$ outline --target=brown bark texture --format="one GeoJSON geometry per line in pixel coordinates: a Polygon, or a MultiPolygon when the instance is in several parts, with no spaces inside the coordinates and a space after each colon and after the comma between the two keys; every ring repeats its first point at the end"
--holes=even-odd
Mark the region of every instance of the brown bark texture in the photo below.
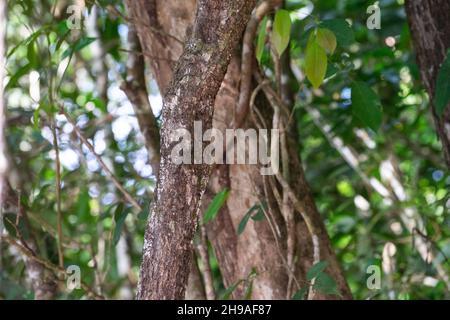
{"type": "MultiPolygon", "coordinates": [[[[417,61],[424,86],[427,91],[431,101],[432,101],[435,95],[437,75],[450,47],[450,0],[406,0],[405,6],[417,61]]],[[[435,124],[438,136],[442,144],[445,161],[448,168],[450,169],[450,105],[444,110],[443,115],[439,117],[434,106],[431,102],[430,107],[435,124]]]]}
{"type": "MultiPolygon", "coordinates": [[[[256,268],[257,274],[252,283],[252,299],[286,299],[299,287],[295,285],[288,291],[289,275],[294,274],[298,281],[304,280],[306,271],[310,268],[313,262],[313,246],[305,224],[298,215],[295,220],[295,268],[289,272],[286,267],[287,234],[285,222],[280,211],[275,209],[272,219],[248,224],[243,234],[237,236],[237,227],[249,208],[263,199],[270,203],[275,202],[272,192],[265,192],[268,182],[263,179],[256,165],[218,165],[213,168],[212,175],[201,205],[204,210],[214,195],[226,188],[231,191],[227,203],[222,208],[216,218],[206,226],[208,236],[218,260],[225,286],[230,286],[240,279],[245,279],[252,269],[256,268]],[[272,228],[275,224],[276,231],[272,228]]],[[[174,40],[174,35],[179,40],[184,41],[184,36],[191,28],[196,1],[185,1],[182,6],[176,1],[170,0],[164,1],[152,0],[150,1],[128,1],[131,18],[136,27],[145,56],[162,92],[166,91],[173,74],[174,64],[182,52],[180,41],[174,40]],[[160,51],[160,45],[166,42],[165,51],[160,51]],[[168,14],[170,8],[177,9],[173,15],[168,14]],[[151,59],[158,53],[162,59],[151,59]],[[168,73],[159,74],[162,70],[172,70],[168,73]]],[[[327,260],[330,264],[326,271],[336,280],[343,298],[351,298],[351,294],[332,248],[321,217],[316,207],[303,171],[297,148],[295,130],[290,130],[289,141],[291,184],[293,189],[315,221],[316,229],[320,230],[318,235],[322,260],[327,260]]],[[[237,47],[215,100],[213,127],[224,131],[234,119],[234,111],[239,102],[240,87],[242,80],[240,51],[237,47]]],[[[242,285],[237,287],[233,294],[233,298],[242,298],[246,288],[242,285]]],[[[315,294],[314,299],[328,299],[337,297],[315,294]]],[[[246,121],[241,127],[247,128],[252,125],[246,121]]]]}
{"type": "MultiPolygon", "coordinates": [[[[195,230],[200,199],[206,188],[210,173],[210,165],[178,165],[173,163],[170,158],[172,148],[176,143],[171,141],[171,134],[178,129],[186,129],[193,134],[194,121],[201,121],[204,129],[212,127],[214,101],[226,71],[231,55],[231,51],[237,44],[249,18],[255,2],[238,0],[232,1],[204,0],[198,2],[195,22],[190,35],[187,39],[183,53],[177,63],[171,83],[164,94],[163,119],[161,131],[161,161],[156,196],[145,237],[138,295],[138,299],[180,299],[184,297],[190,266],[192,250],[192,242],[195,230]]],[[[133,2],[128,4],[133,6],[133,2]]]]}

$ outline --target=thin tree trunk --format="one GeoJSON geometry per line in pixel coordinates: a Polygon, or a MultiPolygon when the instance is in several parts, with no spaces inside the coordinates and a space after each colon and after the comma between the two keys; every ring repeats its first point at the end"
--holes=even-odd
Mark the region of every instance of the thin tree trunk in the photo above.
{"type": "MultiPolygon", "coordinates": [[[[406,0],[405,6],[413,42],[416,52],[416,57],[420,70],[422,81],[427,91],[431,101],[434,98],[438,72],[450,46],[450,0],[406,0]]],[[[450,106],[447,107],[440,118],[438,115],[432,101],[430,107],[435,124],[437,133],[443,146],[443,152],[447,166],[450,170],[450,106]]]]}
{"type": "Polygon", "coordinates": [[[195,232],[197,215],[201,197],[205,190],[212,168],[207,165],[176,165],[170,161],[171,150],[174,144],[171,140],[171,134],[178,129],[187,129],[193,137],[193,121],[201,121],[204,129],[211,128],[214,103],[216,96],[225,74],[232,51],[236,47],[256,1],[235,0],[226,2],[218,0],[201,0],[198,2],[196,19],[192,32],[186,43],[184,51],[177,64],[172,82],[164,96],[163,119],[161,131],[161,162],[155,202],[152,208],[152,214],[146,231],[138,292],[138,299],[183,299],[190,268],[192,247],[191,243],[195,232]]]}

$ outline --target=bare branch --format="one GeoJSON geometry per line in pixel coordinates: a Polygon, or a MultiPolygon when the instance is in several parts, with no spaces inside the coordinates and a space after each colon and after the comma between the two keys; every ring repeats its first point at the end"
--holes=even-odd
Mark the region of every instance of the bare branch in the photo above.
{"type": "Polygon", "coordinates": [[[123,195],[127,201],[140,211],[143,209],[134,198],[128,193],[105,163],[101,157],[96,153],[94,147],[83,134],[75,122],[65,110],[61,105],[59,107],[60,113],[64,115],[70,124],[73,126],[74,130],[82,142],[89,150],[94,156],[100,165],[107,175],[109,177],[116,187],[123,195]]]}
{"type": "MultiPolygon", "coordinates": [[[[8,235],[3,235],[2,237],[6,242],[20,250],[21,253],[30,259],[56,274],[61,276],[65,276],[66,272],[64,269],[46,260],[44,260],[35,255],[35,253],[30,251],[25,247],[16,241],[15,239],[8,235]]],[[[104,298],[103,296],[99,295],[84,282],[82,280],[80,284],[84,291],[96,299],[103,300],[104,298]]]]}
{"type": "Polygon", "coordinates": [[[55,170],[56,182],[55,180],[57,214],[57,238],[58,256],[59,266],[62,268],[64,265],[64,258],[62,244],[63,240],[62,239],[62,223],[61,200],[61,167],[59,149],[58,136],[55,119],[53,118],[52,124],[53,142],[54,149],[55,153],[55,170]]]}
{"type": "Polygon", "coordinates": [[[197,250],[202,261],[202,272],[204,283],[206,296],[207,300],[216,300],[216,295],[214,290],[212,273],[209,261],[209,256],[207,242],[207,237],[205,227],[202,223],[199,227],[200,235],[200,240],[197,246],[197,250]]]}

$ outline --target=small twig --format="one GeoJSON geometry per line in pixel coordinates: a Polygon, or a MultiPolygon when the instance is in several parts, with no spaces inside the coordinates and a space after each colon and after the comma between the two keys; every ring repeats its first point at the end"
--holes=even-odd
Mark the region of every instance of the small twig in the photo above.
{"type": "MultiPolygon", "coordinates": [[[[285,267],[287,272],[294,280],[299,287],[299,284],[292,269],[290,269],[284,256],[281,250],[281,246],[278,239],[281,235],[278,225],[274,221],[274,213],[270,209],[271,207],[269,206],[268,210],[263,206],[261,206],[264,215],[267,220],[272,233],[275,240],[277,251],[282,261],[283,266],[285,267]]],[[[249,180],[254,191],[256,196],[258,197],[258,201],[262,204],[262,199],[259,198],[259,194],[256,190],[256,187],[253,181],[249,175],[249,180]]],[[[263,185],[265,195],[268,199],[268,191],[267,184],[265,180],[263,180],[263,185]]]]}
{"type": "MultiPolygon", "coordinates": [[[[273,123],[273,128],[280,130],[281,163],[282,173],[283,178],[289,183],[290,173],[289,155],[287,137],[288,120],[286,118],[281,112],[279,105],[283,103],[278,104],[272,104],[274,110],[273,123]]],[[[281,207],[282,215],[285,221],[287,232],[287,264],[290,269],[294,270],[295,243],[296,237],[294,212],[291,206],[288,194],[283,186],[282,199],[282,203],[281,207]]],[[[274,66],[277,92],[277,96],[280,97],[279,101],[283,102],[282,83],[282,65],[279,56],[274,47],[271,47],[272,58],[274,66]]],[[[291,298],[291,291],[293,280],[291,274],[288,279],[287,294],[286,299],[291,298]]]]}
{"type": "MultiPolygon", "coordinates": [[[[57,274],[66,276],[66,271],[62,268],[56,265],[55,265],[48,261],[42,259],[35,255],[35,253],[17,242],[15,239],[8,235],[2,235],[2,239],[5,239],[7,243],[14,246],[22,252],[22,254],[29,258],[38,263],[47,269],[57,274]]],[[[80,283],[81,288],[87,293],[96,299],[102,300],[105,298],[98,294],[93,290],[85,283],[82,280],[80,283]]]]}
{"type": "Polygon", "coordinates": [[[4,220],[10,224],[13,227],[17,237],[25,248],[34,254],[35,254],[34,250],[29,247],[29,246],[23,237],[23,236],[18,226],[18,223],[13,223],[9,218],[5,217],[4,216],[4,220]]]}
{"type": "Polygon", "coordinates": [[[449,259],[445,253],[439,246],[435,241],[421,231],[416,227],[414,227],[412,231],[412,234],[416,233],[434,246],[441,255],[443,256],[444,260],[445,263],[449,263],[450,260],[449,259]]]}
{"type": "MultiPolygon", "coordinates": [[[[283,190],[282,199],[280,199],[282,204],[280,208],[286,223],[288,230],[288,237],[287,241],[288,249],[287,263],[289,269],[293,268],[295,249],[295,231],[294,213],[290,206],[291,202],[294,206],[295,210],[299,212],[303,218],[310,234],[313,245],[313,257],[314,263],[320,261],[320,248],[318,235],[320,231],[316,227],[312,219],[308,214],[302,203],[297,198],[295,194],[292,190],[287,180],[289,176],[289,155],[287,149],[285,116],[289,114],[288,110],[278,95],[264,79],[259,73],[255,72],[256,77],[259,82],[259,86],[262,88],[274,111],[272,127],[280,130],[282,165],[283,174],[276,174],[276,178],[280,183],[283,190]]],[[[291,276],[288,285],[288,295],[292,280],[291,276]]]]}
{"type": "Polygon", "coordinates": [[[204,224],[199,223],[200,239],[199,243],[197,244],[197,248],[198,254],[202,262],[202,272],[204,283],[206,296],[207,300],[215,300],[216,296],[213,284],[213,278],[211,269],[209,261],[209,256],[207,243],[207,239],[206,230],[204,224]]]}
{"type": "Polygon", "coordinates": [[[70,124],[73,126],[74,130],[82,142],[89,150],[94,156],[100,165],[107,175],[111,180],[116,187],[124,196],[127,201],[140,211],[142,211],[142,207],[138,203],[125,189],[118,180],[102,159],[95,151],[94,147],[83,134],[75,122],[70,116],[64,109],[61,105],[59,107],[60,113],[64,115],[70,124]]]}
{"type": "Polygon", "coordinates": [[[63,268],[64,264],[64,260],[62,242],[62,222],[61,199],[61,167],[59,149],[58,138],[56,125],[56,121],[53,117],[52,131],[53,135],[53,142],[55,153],[55,162],[56,184],[55,188],[56,192],[57,219],[57,241],[58,257],[59,267],[63,268]]]}
{"type": "MultiPolygon", "coordinates": [[[[39,217],[39,215],[32,212],[28,212],[28,214],[30,218],[38,223],[44,231],[46,231],[49,235],[55,239],[58,237],[57,232],[53,226],[43,219],[39,217]]],[[[83,248],[85,245],[75,240],[71,239],[66,236],[63,235],[62,242],[63,247],[65,247],[70,249],[79,248],[83,248]]]]}
{"type": "Polygon", "coordinates": [[[98,267],[99,266],[95,252],[95,251],[93,246],[91,242],[89,245],[89,250],[91,254],[93,263],[93,266],[95,278],[95,285],[98,293],[101,294],[102,294],[102,280],[98,267]]]}

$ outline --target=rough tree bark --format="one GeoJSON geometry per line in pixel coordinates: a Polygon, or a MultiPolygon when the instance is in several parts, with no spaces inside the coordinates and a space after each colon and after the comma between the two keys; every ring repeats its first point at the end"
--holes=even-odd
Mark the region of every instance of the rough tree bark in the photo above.
{"type": "MultiPolygon", "coordinates": [[[[413,42],[416,52],[416,59],[420,69],[422,81],[427,91],[431,101],[435,94],[435,87],[437,79],[437,74],[450,46],[450,0],[406,0],[405,7],[413,42]]],[[[450,170],[450,106],[448,106],[440,118],[437,114],[436,110],[432,102],[430,102],[430,107],[435,124],[437,133],[443,146],[443,152],[447,166],[450,170]]]]}
{"type": "MultiPolygon", "coordinates": [[[[202,201],[202,205],[206,206],[214,194],[226,188],[231,190],[229,200],[214,220],[207,225],[208,237],[212,244],[218,259],[224,282],[227,287],[247,276],[253,267],[257,267],[258,275],[253,282],[252,299],[286,299],[288,278],[286,270],[280,258],[280,253],[285,255],[286,234],[282,219],[278,214],[278,218],[281,234],[279,239],[275,239],[269,224],[265,221],[248,225],[244,233],[238,237],[236,229],[243,216],[252,205],[259,201],[264,188],[260,174],[255,166],[221,165],[215,167],[206,195],[202,201]]],[[[180,40],[184,40],[184,35],[194,19],[191,13],[196,1],[186,1],[181,5],[175,0],[128,1],[132,23],[136,25],[144,53],[162,92],[166,92],[172,73],[158,76],[158,70],[174,69],[172,61],[177,60],[181,52],[180,42],[173,39],[174,35],[180,40]],[[171,47],[162,52],[158,49],[162,42],[171,47]],[[175,10],[172,15],[168,14],[169,10],[175,10]]],[[[321,231],[319,235],[322,255],[323,259],[330,262],[329,273],[337,280],[339,288],[344,298],[351,298],[350,292],[329,242],[321,217],[316,208],[302,169],[295,146],[296,139],[294,137],[294,148],[290,148],[292,163],[291,174],[299,182],[294,184],[294,189],[316,220],[321,231]]],[[[236,51],[215,101],[214,127],[223,131],[233,118],[233,113],[230,108],[238,103],[241,75],[240,53],[236,51]]],[[[304,279],[304,273],[312,265],[312,244],[306,228],[301,219],[296,219],[296,254],[298,258],[295,273],[299,280],[304,279]]],[[[233,294],[237,299],[243,296],[243,287],[238,287],[233,294]]],[[[315,298],[331,298],[316,294],[315,298]]]]}
{"type": "MultiPolygon", "coordinates": [[[[170,161],[171,150],[175,143],[171,141],[171,135],[175,130],[184,128],[193,134],[194,121],[201,121],[204,129],[212,128],[212,121],[214,101],[225,74],[233,49],[237,45],[256,1],[235,0],[226,2],[218,0],[199,0],[197,7],[196,20],[192,31],[186,42],[184,50],[177,64],[171,84],[164,96],[163,117],[161,132],[161,162],[155,202],[152,208],[152,213],[146,232],[138,293],[138,299],[183,299],[191,262],[192,242],[196,225],[196,218],[201,197],[205,190],[211,170],[209,165],[176,165],[170,161]]],[[[134,3],[128,3],[132,7],[134,3]]]]}

